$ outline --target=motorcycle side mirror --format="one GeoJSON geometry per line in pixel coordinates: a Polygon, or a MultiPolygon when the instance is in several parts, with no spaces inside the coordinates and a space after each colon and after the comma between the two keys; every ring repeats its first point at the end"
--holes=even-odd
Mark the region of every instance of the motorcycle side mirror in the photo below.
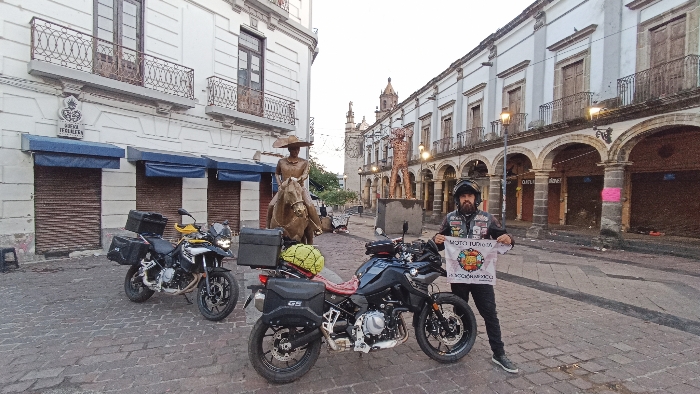
{"type": "Polygon", "coordinates": [[[229,222],[228,220],[224,220],[224,222],[222,223],[225,227],[226,226],[230,223],[229,222]]]}
{"type": "Polygon", "coordinates": [[[193,219],[193,220],[196,224],[196,219],[186,210],[183,208],[179,208],[177,213],[183,216],[187,216],[193,219]]]}

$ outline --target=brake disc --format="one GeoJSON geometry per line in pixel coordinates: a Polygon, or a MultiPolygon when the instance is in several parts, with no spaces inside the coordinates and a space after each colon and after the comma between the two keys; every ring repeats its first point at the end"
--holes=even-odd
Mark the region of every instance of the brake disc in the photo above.
{"type": "Polygon", "coordinates": [[[289,330],[287,329],[281,329],[274,334],[273,339],[273,346],[271,350],[273,357],[279,361],[285,362],[290,360],[292,358],[291,345],[287,337],[282,337],[283,334],[288,334],[289,330]]]}
{"type": "Polygon", "coordinates": [[[440,342],[447,346],[452,346],[458,343],[461,339],[464,333],[462,329],[462,322],[460,318],[453,312],[445,309],[442,313],[443,317],[447,320],[449,325],[453,332],[457,332],[454,336],[446,337],[442,328],[437,338],[440,342]]]}

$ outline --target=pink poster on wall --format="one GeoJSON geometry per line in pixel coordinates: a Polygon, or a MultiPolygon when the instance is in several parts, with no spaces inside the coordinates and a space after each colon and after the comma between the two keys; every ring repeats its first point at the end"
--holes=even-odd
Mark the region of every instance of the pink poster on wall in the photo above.
{"type": "Polygon", "coordinates": [[[605,202],[620,202],[621,198],[621,188],[604,188],[602,191],[602,201],[605,202]]]}

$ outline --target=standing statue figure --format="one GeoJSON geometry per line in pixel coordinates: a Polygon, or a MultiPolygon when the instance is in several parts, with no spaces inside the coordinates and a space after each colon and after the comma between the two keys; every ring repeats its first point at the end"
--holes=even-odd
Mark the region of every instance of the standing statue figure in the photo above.
{"type": "MultiPolygon", "coordinates": [[[[273,211],[275,206],[286,188],[290,182],[297,182],[301,187],[301,201],[293,201],[289,203],[293,204],[301,202],[305,205],[308,216],[315,235],[321,234],[321,223],[308,191],[304,186],[304,181],[308,178],[310,165],[308,161],[299,157],[300,147],[313,145],[312,143],[300,140],[296,136],[292,136],[285,138],[278,138],[273,144],[273,148],[288,148],[289,156],[279,160],[276,168],[275,175],[279,189],[269,204],[267,214],[267,224],[268,228],[272,228],[273,222],[273,211]]],[[[285,227],[294,218],[288,218],[289,221],[285,219],[275,220],[279,225],[287,230],[292,230],[285,227]]],[[[293,234],[289,234],[290,238],[297,238],[293,234]]],[[[282,204],[287,203],[283,199],[282,204]]]]}
{"type": "Polygon", "coordinates": [[[389,189],[389,198],[394,198],[394,194],[398,173],[401,169],[406,199],[412,199],[411,187],[408,169],[408,159],[407,155],[409,149],[408,142],[403,139],[413,137],[413,131],[405,128],[396,128],[391,131],[390,145],[391,143],[393,150],[393,161],[389,189]]]}

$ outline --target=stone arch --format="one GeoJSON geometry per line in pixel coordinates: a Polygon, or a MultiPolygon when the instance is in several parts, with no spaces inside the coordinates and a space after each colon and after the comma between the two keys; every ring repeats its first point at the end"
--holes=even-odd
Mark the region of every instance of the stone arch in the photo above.
{"type": "Polygon", "coordinates": [[[458,170],[459,166],[452,161],[451,160],[447,160],[440,163],[440,164],[436,172],[438,176],[439,179],[443,178],[448,166],[450,166],[456,171],[458,170]]]}
{"type": "Polygon", "coordinates": [[[607,157],[609,161],[623,162],[627,161],[632,150],[636,144],[646,137],[657,132],[670,128],[680,126],[689,126],[700,127],[700,114],[680,113],[678,114],[671,114],[658,116],[641,122],[633,126],[619,136],[613,143],[608,151],[607,157]]]}
{"type": "Polygon", "coordinates": [[[472,161],[477,160],[484,162],[488,168],[489,174],[493,174],[495,169],[492,164],[484,155],[477,153],[469,153],[465,158],[460,164],[457,173],[461,174],[467,164],[472,161]]]}
{"type": "MultiPolygon", "coordinates": [[[[519,145],[513,146],[508,146],[508,155],[518,154],[522,154],[526,156],[534,167],[537,163],[537,156],[529,149],[523,147],[519,145]]],[[[503,164],[501,161],[503,158],[503,152],[499,152],[499,154],[493,159],[495,173],[500,174],[503,170],[503,164]]]]}
{"type": "Polygon", "coordinates": [[[588,145],[594,148],[598,151],[601,161],[605,160],[608,154],[607,146],[600,140],[588,135],[572,134],[574,135],[566,135],[559,138],[544,147],[540,154],[537,162],[532,165],[539,169],[551,169],[553,160],[560,151],[566,147],[573,144],[583,144],[588,145]]]}

